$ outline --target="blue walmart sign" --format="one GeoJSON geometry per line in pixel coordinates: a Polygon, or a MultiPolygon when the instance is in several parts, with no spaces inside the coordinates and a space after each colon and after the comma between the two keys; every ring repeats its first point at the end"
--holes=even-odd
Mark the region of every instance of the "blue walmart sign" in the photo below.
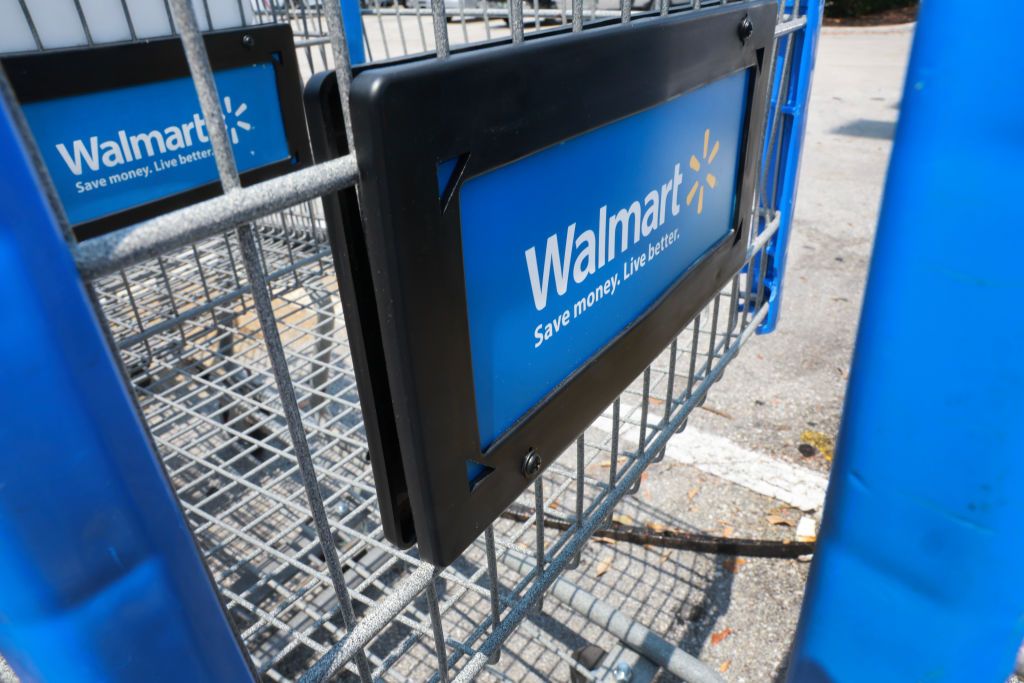
{"type": "Polygon", "coordinates": [[[747,72],[738,73],[465,182],[460,192],[462,242],[478,426],[484,448],[645,311],[707,251],[731,231],[746,109],[747,72]]]}
{"type": "MultiPolygon", "coordinates": [[[[217,181],[218,177],[207,130],[191,79],[183,78],[27,104],[23,109],[71,224],[75,225],[217,181]]],[[[239,171],[246,171],[290,158],[272,63],[245,66],[217,72],[215,76],[239,171]]]]}

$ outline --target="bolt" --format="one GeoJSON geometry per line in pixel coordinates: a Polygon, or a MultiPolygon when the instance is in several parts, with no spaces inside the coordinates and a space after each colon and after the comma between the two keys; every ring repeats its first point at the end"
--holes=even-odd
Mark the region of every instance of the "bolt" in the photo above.
{"type": "Polygon", "coordinates": [[[254,47],[255,41],[252,35],[247,33],[242,35],[241,40],[243,46],[249,48],[254,47]]]}
{"type": "Polygon", "coordinates": [[[522,467],[522,472],[528,479],[532,479],[540,472],[541,466],[541,458],[532,448],[526,455],[523,460],[522,467]]]}
{"type": "Polygon", "coordinates": [[[625,683],[631,681],[633,675],[633,671],[630,665],[624,661],[617,662],[612,671],[612,679],[618,682],[625,683]]]}
{"type": "Polygon", "coordinates": [[[754,29],[753,25],[749,17],[744,17],[740,23],[737,31],[740,39],[744,44],[751,36],[754,29]]]}

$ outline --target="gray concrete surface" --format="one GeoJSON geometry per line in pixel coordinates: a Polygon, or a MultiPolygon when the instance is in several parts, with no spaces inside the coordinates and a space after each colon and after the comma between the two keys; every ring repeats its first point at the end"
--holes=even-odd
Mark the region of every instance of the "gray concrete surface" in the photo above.
{"type": "Polygon", "coordinates": [[[879,28],[827,28],[823,30],[813,84],[805,148],[780,322],[776,333],[752,341],[710,396],[707,406],[726,415],[700,410],[694,426],[727,436],[744,446],[825,470],[828,464],[819,456],[804,458],[797,450],[804,430],[818,431],[833,439],[837,431],[871,248],[912,33],[910,26],[879,28]]]}

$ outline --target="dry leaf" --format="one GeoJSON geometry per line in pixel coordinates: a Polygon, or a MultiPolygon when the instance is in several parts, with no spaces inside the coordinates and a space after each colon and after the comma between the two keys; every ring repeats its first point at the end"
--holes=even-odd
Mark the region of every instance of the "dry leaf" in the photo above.
{"type": "Polygon", "coordinates": [[[661,556],[659,562],[663,564],[671,555],[671,550],[665,550],[661,556]]]}
{"type": "Polygon", "coordinates": [[[665,525],[660,523],[656,521],[648,521],[645,526],[650,530],[655,533],[659,534],[663,533],[668,529],[665,525]]]}
{"type": "Polygon", "coordinates": [[[794,526],[794,523],[790,520],[776,514],[769,514],[766,518],[768,523],[771,525],[780,525],[792,527],[794,526]]]}
{"type": "Polygon", "coordinates": [[[557,510],[559,506],[559,504],[558,500],[553,500],[548,506],[550,509],[557,510]]]}
{"type": "Polygon", "coordinates": [[[628,515],[620,514],[616,514],[612,516],[612,521],[621,525],[625,526],[629,526],[633,525],[634,519],[628,515]]]}
{"type": "Polygon", "coordinates": [[[648,400],[650,404],[657,406],[662,406],[665,402],[664,400],[653,396],[649,396],[648,400]]]}
{"type": "Polygon", "coordinates": [[[699,487],[694,487],[689,490],[687,494],[688,500],[692,501],[699,493],[699,487]]]}
{"type": "Polygon", "coordinates": [[[718,644],[733,633],[733,629],[726,627],[720,631],[711,633],[711,644],[714,645],[718,644]]]}
{"type": "Polygon", "coordinates": [[[723,560],[722,565],[724,569],[734,574],[738,574],[742,565],[746,563],[746,560],[742,558],[727,558],[723,560]]]}
{"type": "Polygon", "coordinates": [[[733,416],[726,412],[709,406],[705,404],[698,407],[704,410],[711,413],[726,419],[732,420],[733,416]]]}
{"type": "Polygon", "coordinates": [[[595,576],[599,578],[607,572],[610,568],[612,564],[612,558],[605,558],[598,564],[595,570],[595,576]]]}
{"type": "MultiPolygon", "coordinates": [[[[629,460],[624,456],[620,456],[616,459],[619,466],[620,466],[626,463],[629,460]]],[[[606,469],[610,469],[611,465],[611,460],[601,463],[601,467],[606,469]]]]}
{"type": "Polygon", "coordinates": [[[724,673],[728,671],[731,665],[731,660],[725,660],[719,667],[719,672],[724,673]]]}
{"type": "Polygon", "coordinates": [[[599,536],[592,537],[594,541],[610,545],[614,545],[617,541],[615,539],[599,536]]]}
{"type": "Polygon", "coordinates": [[[727,538],[731,538],[734,532],[733,527],[727,524],[723,523],[722,537],[727,538]]]}

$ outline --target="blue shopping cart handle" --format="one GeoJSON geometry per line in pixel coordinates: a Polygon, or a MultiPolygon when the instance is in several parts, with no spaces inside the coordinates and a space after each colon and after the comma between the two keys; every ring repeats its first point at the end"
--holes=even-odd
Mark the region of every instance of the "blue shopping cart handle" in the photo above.
{"type": "Polygon", "coordinates": [[[253,681],[254,677],[226,617],[163,470],[141,424],[22,142],[7,104],[0,109],[0,154],[5,166],[0,189],[0,288],[6,300],[0,310],[0,605],[0,651],[23,681],[190,682],[253,681]]]}

